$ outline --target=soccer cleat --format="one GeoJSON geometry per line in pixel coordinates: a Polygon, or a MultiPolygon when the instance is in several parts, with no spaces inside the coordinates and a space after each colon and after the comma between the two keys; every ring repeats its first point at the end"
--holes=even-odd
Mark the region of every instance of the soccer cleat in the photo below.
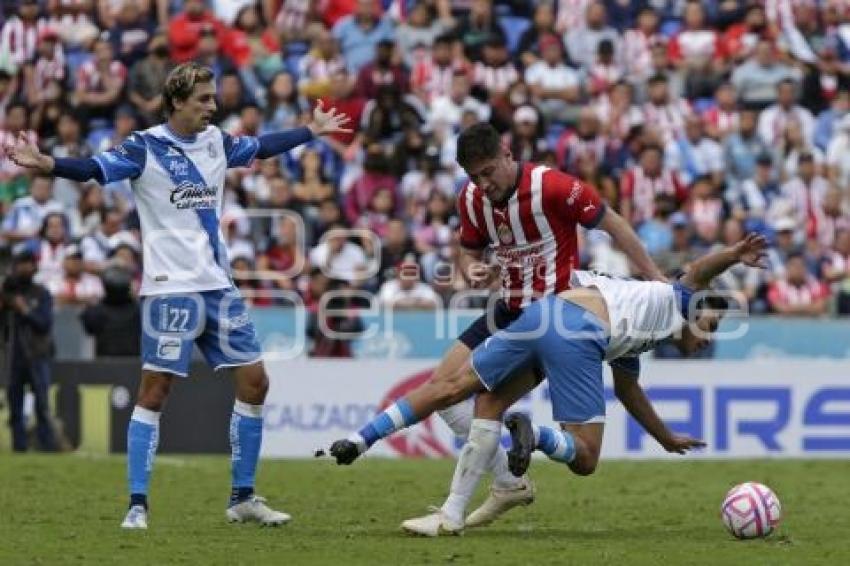
{"type": "Polygon", "coordinates": [[[266,505],[266,499],[255,495],[245,500],[231,505],[226,511],[226,516],[229,523],[257,522],[264,526],[278,526],[289,522],[292,518],[289,514],[273,510],[266,505]]]}
{"type": "Polygon", "coordinates": [[[505,425],[509,430],[512,442],[512,446],[508,452],[508,466],[510,471],[517,477],[522,477],[526,472],[530,465],[531,455],[536,450],[536,445],[531,421],[527,415],[520,413],[513,413],[505,420],[505,425]]]}
{"type": "Polygon", "coordinates": [[[534,502],[536,489],[533,482],[525,475],[521,480],[520,485],[514,488],[499,488],[491,487],[490,494],[483,504],[472,512],[465,521],[465,526],[472,528],[486,526],[511,509],[521,505],[526,506],[534,502]]]}
{"type": "Polygon", "coordinates": [[[349,465],[355,461],[360,455],[360,450],[356,443],[346,439],[334,441],[330,448],[330,454],[335,458],[338,465],[349,465]]]}
{"type": "Polygon", "coordinates": [[[442,535],[458,535],[462,534],[464,526],[462,523],[456,523],[446,516],[441,509],[434,507],[428,508],[433,513],[420,517],[406,520],[401,524],[401,528],[408,533],[424,536],[435,537],[442,535]]]}
{"type": "Polygon", "coordinates": [[[134,505],[129,508],[126,516],[121,525],[121,529],[147,529],[147,511],[143,505],[134,505]]]}

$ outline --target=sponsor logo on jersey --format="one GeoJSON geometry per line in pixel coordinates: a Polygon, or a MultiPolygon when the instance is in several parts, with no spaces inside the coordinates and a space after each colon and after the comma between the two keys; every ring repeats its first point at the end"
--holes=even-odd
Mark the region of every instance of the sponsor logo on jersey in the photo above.
{"type": "Polygon", "coordinates": [[[219,322],[220,330],[233,330],[242,327],[246,326],[250,323],[250,319],[248,313],[243,313],[234,317],[221,319],[219,322]]]}
{"type": "Polygon", "coordinates": [[[190,181],[183,181],[171,191],[170,201],[178,209],[203,209],[216,208],[217,200],[217,192],[215,188],[210,187],[194,183],[190,181]]]}
{"type": "Polygon", "coordinates": [[[511,244],[513,241],[513,236],[512,232],[510,228],[507,224],[500,224],[497,230],[500,241],[504,244],[511,244]]]}
{"type": "Polygon", "coordinates": [[[168,162],[168,167],[172,175],[179,177],[184,177],[188,175],[188,162],[185,160],[181,160],[175,159],[168,162]]]}

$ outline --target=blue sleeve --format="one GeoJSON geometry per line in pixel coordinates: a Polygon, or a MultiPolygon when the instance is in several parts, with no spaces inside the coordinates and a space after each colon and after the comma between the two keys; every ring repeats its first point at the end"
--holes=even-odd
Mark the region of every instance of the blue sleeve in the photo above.
{"type": "Polygon", "coordinates": [[[224,150],[228,168],[248,166],[257,156],[260,145],[260,138],[248,136],[233,136],[222,131],[224,150]]]}
{"type": "Polygon", "coordinates": [[[262,159],[278,155],[288,151],[311,140],[313,137],[312,131],[306,127],[302,127],[279,132],[271,133],[260,136],[257,140],[259,145],[256,153],[256,157],[262,159]]]}
{"type": "Polygon", "coordinates": [[[55,176],[80,182],[84,182],[95,178],[99,183],[104,183],[103,172],[97,161],[93,158],[54,158],[54,168],[52,172],[55,176]]]}
{"type": "Polygon", "coordinates": [[[639,356],[625,356],[609,361],[609,364],[612,369],[616,369],[624,372],[632,376],[637,379],[640,374],[640,360],[639,356]]]}
{"type": "Polygon", "coordinates": [[[101,180],[104,184],[122,180],[138,178],[144,170],[146,159],[146,144],[142,135],[138,133],[133,133],[120,144],[107,151],[94,156],[93,158],[101,170],[101,180]]]}

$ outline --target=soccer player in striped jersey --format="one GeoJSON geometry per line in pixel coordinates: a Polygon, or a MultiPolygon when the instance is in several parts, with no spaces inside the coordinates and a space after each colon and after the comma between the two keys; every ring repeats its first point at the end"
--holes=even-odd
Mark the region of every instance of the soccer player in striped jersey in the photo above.
{"type": "Polygon", "coordinates": [[[317,106],[309,126],[255,137],[232,137],[210,123],[216,108],[216,87],[212,70],[194,63],[184,63],[174,68],[167,78],[162,95],[167,122],[131,135],[115,148],[87,159],[53,158],[39,152],[37,146],[22,139],[4,149],[16,164],[49,174],[78,181],[96,180],[102,184],[130,178],[142,228],[144,258],[142,288],[142,376],[135,407],[128,428],[128,477],[130,504],[122,528],[147,529],[148,485],[158,443],[160,414],[175,377],[187,377],[194,342],[213,368],[234,368],[236,395],[229,431],[232,450],[232,491],[225,517],[232,522],[254,521],[268,526],[288,522],[290,515],[271,509],[253,490],[262,437],[262,410],[268,386],[260,345],[242,297],[233,284],[220,222],[226,168],[247,166],[256,158],[264,159],[283,153],[319,135],[351,131],[343,128],[349,117],[317,106]]]}
{"type": "MultiPolygon", "coordinates": [[[[501,295],[484,314],[463,333],[447,353],[428,382],[413,394],[433,398],[446,394],[445,382],[463,366],[471,351],[494,333],[512,322],[533,300],[569,289],[571,271],[578,265],[577,224],[607,231],[644,277],[655,280],[665,280],[628,223],[603,203],[593,187],[565,173],[532,163],[518,162],[502,144],[498,133],[491,125],[482,123],[466,128],[458,138],[457,159],[471,180],[458,196],[462,272],[475,287],[487,288],[494,277],[501,273],[501,295]],[[498,271],[483,263],[487,247],[498,261],[498,271]]],[[[401,400],[398,418],[389,422],[379,414],[359,432],[332,444],[331,454],[339,464],[350,464],[375,442],[422,416],[401,400]]],[[[494,486],[480,511],[504,510],[533,501],[534,487],[528,478],[516,478],[508,471],[505,451],[498,451],[488,466],[494,474],[494,486]]],[[[442,398],[440,415],[457,436],[467,438],[472,417],[471,404],[462,402],[450,408],[442,398]]],[[[512,381],[520,390],[543,379],[541,368],[523,370],[523,378],[512,381]]],[[[475,524],[481,513],[473,513],[467,524],[475,524]]]]}

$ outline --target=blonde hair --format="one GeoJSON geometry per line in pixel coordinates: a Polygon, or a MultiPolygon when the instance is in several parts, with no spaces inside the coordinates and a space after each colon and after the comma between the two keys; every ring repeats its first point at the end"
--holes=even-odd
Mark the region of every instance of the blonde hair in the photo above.
{"type": "Polygon", "coordinates": [[[166,116],[170,115],[175,109],[174,104],[174,100],[186,100],[191,94],[198,83],[208,83],[214,81],[214,75],[212,70],[195,62],[188,62],[177,65],[168,75],[166,79],[162,94],[163,100],[163,106],[166,116]]]}

